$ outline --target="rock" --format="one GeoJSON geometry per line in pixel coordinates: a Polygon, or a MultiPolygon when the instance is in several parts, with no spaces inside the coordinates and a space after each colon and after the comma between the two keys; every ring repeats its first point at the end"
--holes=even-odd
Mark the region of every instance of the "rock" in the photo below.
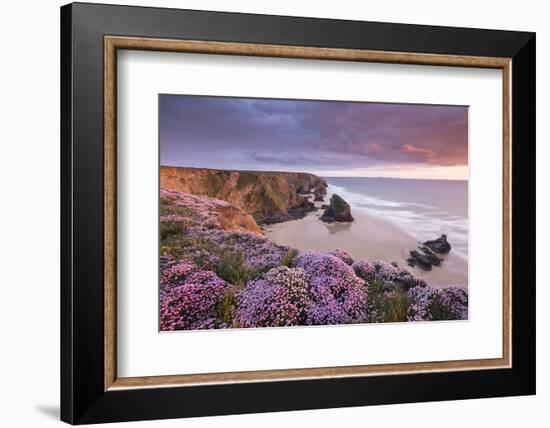
{"type": "Polygon", "coordinates": [[[423,252],[425,257],[429,260],[432,265],[439,266],[441,263],[442,259],[441,259],[432,251],[428,248],[424,246],[423,247],[419,247],[419,249],[423,252]]]}
{"type": "Polygon", "coordinates": [[[441,263],[441,259],[434,254],[429,248],[425,247],[418,247],[423,252],[421,253],[415,250],[410,252],[410,257],[406,262],[411,266],[418,266],[423,269],[428,271],[432,269],[432,266],[439,266],[441,263]]]}
{"type": "Polygon", "coordinates": [[[320,202],[324,201],[324,195],[318,190],[317,189],[314,193],[314,201],[316,202],[320,202]]]}
{"type": "Polygon", "coordinates": [[[421,254],[415,250],[414,250],[410,252],[410,258],[406,259],[409,266],[413,267],[417,266],[429,272],[432,268],[432,264],[421,254]]]}
{"type": "Polygon", "coordinates": [[[262,234],[262,231],[252,216],[246,213],[236,206],[229,205],[227,206],[217,206],[216,209],[221,228],[226,230],[245,231],[253,232],[258,234],[262,234]]]}
{"type": "Polygon", "coordinates": [[[318,186],[315,190],[315,193],[319,193],[322,195],[326,195],[327,193],[327,189],[326,191],[327,185],[324,181],[320,183],[319,188],[318,186]]]}
{"type": "Polygon", "coordinates": [[[326,209],[329,208],[329,205],[326,204],[322,204],[320,208],[322,209],[326,209]]]}
{"type": "Polygon", "coordinates": [[[448,253],[451,249],[451,246],[447,240],[447,236],[444,234],[435,240],[427,241],[423,243],[424,246],[437,253],[444,254],[448,253]]]}
{"type": "Polygon", "coordinates": [[[354,220],[351,214],[351,210],[350,206],[346,201],[336,194],[333,194],[330,200],[330,204],[323,214],[320,219],[326,222],[350,222],[354,220]]]}
{"type": "MultiPolygon", "coordinates": [[[[326,195],[326,189],[328,185],[324,179],[316,176],[312,174],[300,173],[285,173],[290,183],[291,183],[295,186],[297,193],[301,194],[305,194],[319,192],[326,195]]],[[[282,174],[280,173],[273,173],[276,174],[282,174]]]]}
{"type": "Polygon", "coordinates": [[[287,214],[279,214],[272,216],[263,218],[256,222],[261,225],[266,225],[278,223],[291,220],[300,219],[304,217],[309,213],[317,210],[313,202],[304,197],[300,203],[300,205],[294,207],[288,210],[287,214]]]}

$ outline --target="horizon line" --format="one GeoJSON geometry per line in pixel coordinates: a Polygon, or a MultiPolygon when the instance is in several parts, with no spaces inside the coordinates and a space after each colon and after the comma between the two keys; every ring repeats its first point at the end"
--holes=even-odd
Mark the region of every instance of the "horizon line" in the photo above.
{"type": "Polygon", "coordinates": [[[245,172],[259,173],[263,172],[268,173],[296,173],[309,174],[324,178],[364,178],[383,179],[406,180],[445,181],[464,181],[468,182],[470,178],[446,178],[426,177],[422,178],[416,177],[401,177],[377,175],[376,176],[370,175],[359,176],[357,175],[323,175],[316,172],[301,170],[272,170],[250,169],[221,168],[207,167],[184,166],[176,165],[165,165],[159,164],[159,174],[160,172],[160,168],[164,167],[173,168],[200,169],[222,171],[245,172]]]}

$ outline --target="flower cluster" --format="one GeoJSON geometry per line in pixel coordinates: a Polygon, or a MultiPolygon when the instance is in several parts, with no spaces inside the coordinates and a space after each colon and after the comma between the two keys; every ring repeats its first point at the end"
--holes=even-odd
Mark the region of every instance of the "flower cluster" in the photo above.
{"type": "Polygon", "coordinates": [[[372,264],[366,260],[360,260],[353,263],[352,267],[356,275],[358,276],[367,282],[371,283],[370,282],[375,279],[376,270],[372,264]]]}
{"type": "Polygon", "coordinates": [[[223,295],[228,284],[217,276],[214,272],[198,270],[194,264],[184,262],[173,264],[161,274],[160,311],[160,324],[161,330],[220,328],[224,325],[216,318],[216,307],[223,295]]]}
{"type": "Polygon", "coordinates": [[[216,227],[220,227],[219,214],[217,210],[231,205],[227,202],[222,200],[180,192],[161,189],[160,194],[161,201],[175,208],[174,213],[161,215],[161,221],[176,221],[194,224],[202,230],[210,229],[216,227]]]}
{"type": "Polygon", "coordinates": [[[374,278],[375,279],[387,287],[399,287],[405,290],[416,287],[424,287],[427,285],[424,279],[412,273],[406,269],[401,268],[395,263],[390,263],[383,261],[374,261],[373,266],[375,271],[374,278]]]}
{"type": "Polygon", "coordinates": [[[199,196],[181,192],[170,191],[161,189],[161,214],[163,208],[165,213],[161,215],[161,230],[166,229],[168,234],[185,234],[185,246],[183,250],[187,258],[194,261],[201,266],[213,269],[220,260],[220,255],[225,251],[243,254],[247,267],[252,270],[259,270],[264,271],[281,264],[282,257],[289,251],[288,247],[274,244],[261,234],[245,231],[224,230],[221,226],[220,217],[220,209],[230,207],[228,202],[204,196],[199,196]]]}
{"type": "Polygon", "coordinates": [[[463,320],[468,318],[468,294],[465,288],[457,286],[442,287],[438,286],[412,287],[408,292],[408,296],[411,302],[407,314],[407,320],[412,321],[453,320],[463,320]]]}
{"type": "Polygon", "coordinates": [[[160,281],[161,286],[172,285],[178,284],[180,282],[188,275],[196,269],[196,265],[194,263],[186,262],[181,262],[177,263],[174,263],[161,270],[161,274],[160,281]]]}
{"type": "Polygon", "coordinates": [[[285,246],[276,245],[270,241],[264,236],[247,232],[226,232],[215,235],[209,235],[212,241],[219,245],[219,249],[227,249],[235,252],[239,252],[244,255],[247,266],[251,269],[265,270],[280,265],[283,257],[287,252],[289,248],[285,246]]]}
{"type": "Polygon", "coordinates": [[[354,262],[352,255],[347,251],[339,249],[335,249],[337,250],[330,251],[328,254],[336,257],[340,259],[346,263],[348,265],[352,265],[354,262]]]}
{"type": "Polygon", "coordinates": [[[381,260],[373,261],[373,265],[375,270],[375,276],[377,280],[383,283],[390,282],[395,282],[399,277],[399,269],[395,265],[381,260]]]}
{"type": "Polygon", "coordinates": [[[280,266],[267,272],[263,278],[249,282],[239,295],[239,301],[236,311],[236,322],[243,327],[269,327],[303,325],[306,319],[306,309],[309,302],[308,279],[303,269],[299,268],[289,268],[285,266],[280,266]]]}
{"type": "Polygon", "coordinates": [[[367,289],[363,281],[355,275],[354,270],[340,259],[332,255],[313,252],[306,252],[295,258],[292,264],[298,268],[302,268],[309,278],[311,301],[307,309],[307,323],[311,325],[323,325],[364,322],[367,318],[367,289]]]}

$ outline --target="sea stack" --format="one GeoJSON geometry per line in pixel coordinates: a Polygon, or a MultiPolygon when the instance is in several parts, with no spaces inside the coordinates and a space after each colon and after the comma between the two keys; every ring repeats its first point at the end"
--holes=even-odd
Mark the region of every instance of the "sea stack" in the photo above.
{"type": "Polygon", "coordinates": [[[337,194],[333,194],[330,200],[330,204],[323,214],[320,218],[322,221],[329,222],[350,222],[354,220],[351,214],[351,209],[349,204],[337,194]]]}
{"type": "Polygon", "coordinates": [[[440,237],[434,240],[430,240],[423,243],[423,245],[427,247],[431,250],[436,253],[442,254],[446,254],[450,252],[451,246],[447,240],[447,236],[443,233],[440,237]]]}

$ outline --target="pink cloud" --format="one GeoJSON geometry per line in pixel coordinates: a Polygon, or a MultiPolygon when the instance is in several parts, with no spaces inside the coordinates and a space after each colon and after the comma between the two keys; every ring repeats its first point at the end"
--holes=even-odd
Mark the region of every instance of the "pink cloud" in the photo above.
{"type": "Polygon", "coordinates": [[[411,144],[403,144],[401,147],[405,153],[415,155],[421,158],[425,158],[427,159],[432,158],[435,154],[433,150],[419,147],[411,144]]]}

